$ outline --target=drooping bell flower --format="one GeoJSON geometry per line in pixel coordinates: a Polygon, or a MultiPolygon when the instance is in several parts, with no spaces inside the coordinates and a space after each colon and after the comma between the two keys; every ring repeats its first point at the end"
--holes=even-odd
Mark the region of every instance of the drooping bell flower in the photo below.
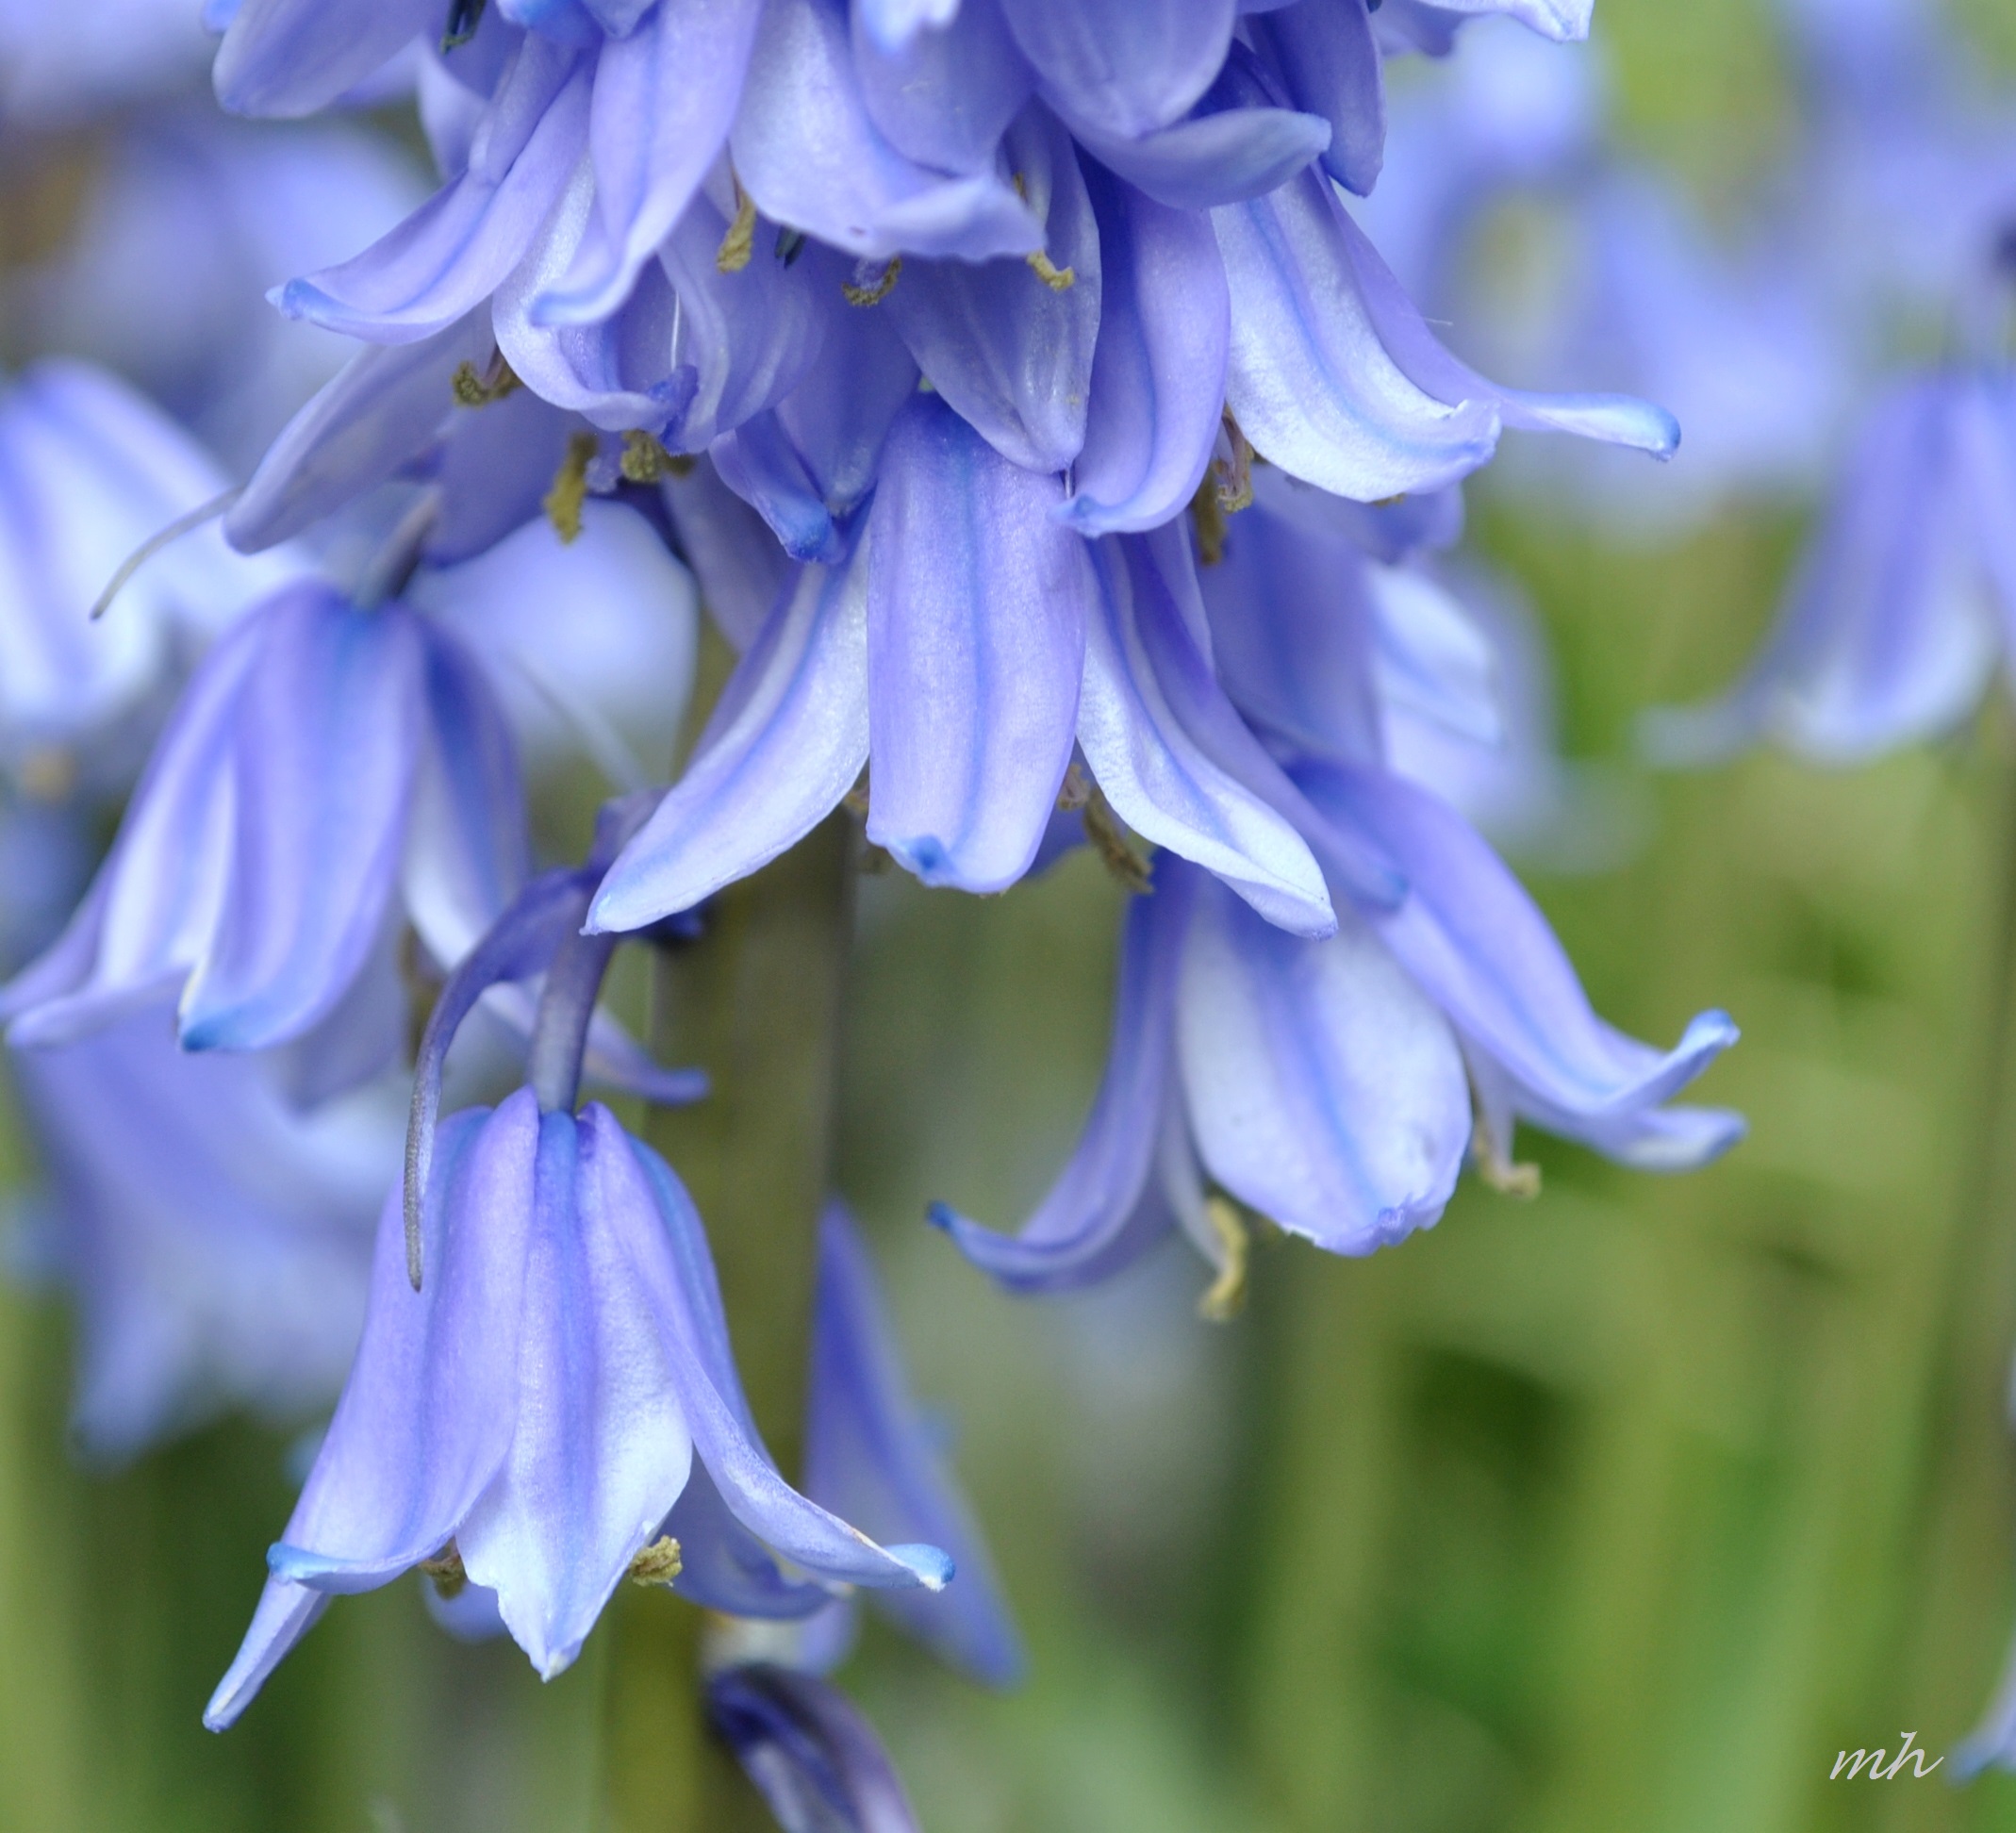
{"type": "Polygon", "coordinates": [[[607,1599],[627,1573],[738,1614],[802,1615],[826,1601],[822,1585],[942,1586],[951,1562],[932,1546],[882,1547],[789,1487],[764,1450],[736,1378],[713,1266],[700,1221],[673,1171],[597,1103],[574,1112],[590,1016],[614,942],[578,933],[600,863],[535,879],[446,983],[422,1040],[405,1183],[382,1212],[364,1334],[350,1379],[288,1528],[245,1643],[206,1713],[213,1729],[227,1726],[335,1594],[376,1588],[416,1566],[493,1594],[497,1613],[544,1677],[570,1665],[607,1599]],[[435,1127],[442,1060],[457,1027],[492,983],[544,969],[528,1082],[493,1110],[470,1109],[435,1127]],[[776,1570],[774,1553],[807,1576],[794,1582],[776,1570]]]}
{"type": "Polygon", "coordinates": [[[65,933],[0,997],[17,1045],[59,1044],[166,994],[180,994],[178,1027],[185,1048],[259,1050],[315,1037],[302,1068],[316,1089],[327,1093],[375,1073],[396,1049],[405,1020],[396,957],[402,927],[409,921],[439,963],[453,963],[514,891],[526,867],[521,801],[511,740],[481,668],[460,643],[396,600],[366,609],[318,581],[281,591],[226,633],[196,670],[133,798],[108,857],[65,933]]]}
{"type": "Polygon", "coordinates": [[[917,1833],[918,1824],[897,1772],[869,1723],[835,1687],[817,1676],[775,1663],[752,1662],[719,1668],[705,1682],[709,1721],[766,1801],[783,1833],[917,1833]]]}
{"type": "Polygon", "coordinates": [[[236,1405],[286,1423],[326,1404],[342,1383],[362,1321],[373,1221],[399,1163],[398,1110],[380,1088],[304,1115],[288,1098],[275,1065],[254,1055],[192,1055],[175,1048],[172,1003],[156,1000],[90,1036],[53,1049],[11,1051],[10,1067],[44,1181],[28,1204],[30,1263],[70,1290],[79,1311],[78,1370],[71,1429],[92,1458],[121,1461],[236,1405]]]}
{"type": "Polygon", "coordinates": [[[1975,710],[2016,628],[2016,377],[2006,370],[1951,372],[1916,378],[1892,388],[1872,409],[1849,456],[1833,501],[1792,583],[1777,625],[1744,678],[1720,699],[1698,708],[1647,715],[1645,739],[1656,757],[1672,764],[1706,764],[1767,737],[1820,763],[1853,763],[1948,731],[1975,710]]]}
{"type": "MultiPolygon", "coordinates": [[[[820,1221],[804,1437],[804,1491],[813,1500],[884,1542],[924,1542],[943,1548],[958,1568],[958,1582],[942,1591],[886,1589],[872,1593],[873,1605],[948,1664],[992,1687],[1014,1686],[1023,1672],[1023,1652],[980,1528],[955,1481],[939,1436],[913,1397],[867,1245],[844,1204],[830,1202],[820,1221]]],[[[852,1610],[851,1599],[828,1607],[836,1613],[852,1610]]],[[[828,1629],[832,1641],[845,1644],[845,1632],[828,1629]]]]}

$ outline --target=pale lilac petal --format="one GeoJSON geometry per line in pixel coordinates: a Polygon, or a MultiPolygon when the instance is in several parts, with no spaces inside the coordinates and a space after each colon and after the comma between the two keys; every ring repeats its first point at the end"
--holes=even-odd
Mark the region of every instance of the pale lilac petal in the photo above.
{"type": "Polygon", "coordinates": [[[531,307],[534,322],[589,324],[615,312],[690,203],[724,143],[735,112],[761,8],[760,0],[661,0],[638,31],[605,44],[597,62],[588,130],[599,233],[587,240],[592,258],[550,285],[531,307]]]}
{"type": "Polygon", "coordinates": [[[418,341],[454,323],[487,297],[530,252],[585,155],[590,82],[573,55],[537,36],[527,36],[504,94],[493,102],[468,170],[372,249],[337,268],[288,283],[275,299],[283,314],[380,343],[418,341]],[[515,135],[523,117],[531,123],[521,143],[515,135]]]}
{"type": "Polygon", "coordinates": [[[862,257],[881,259],[904,252],[981,259],[999,255],[1027,255],[1041,246],[1041,228],[1007,183],[993,171],[950,178],[904,157],[874,127],[856,79],[844,8],[834,0],[769,0],[731,144],[737,176],[764,216],[862,257]]]}
{"type": "Polygon", "coordinates": [[[837,520],[775,410],[755,415],[713,442],[707,451],[718,478],[759,514],[788,558],[828,566],[841,562],[849,551],[849,530],[843,520],[837,520]]]}
{"type": "Polygon", "coordinates": [[[879,33],[869,7],[857,5],[851,10],[853,64],[866,109],[878,129],[900,153],[926,167],[959,174],[983,172],[992,164],[999,140],[1033,91],[1034,75],[1014,44],[997,0],[966,0],[943,25],[922,25],[894,47],[879,33]]]}
{"type": "Polygon", "coordinates": [[[1364,922],[1347,914],[1328,940],[1303,941],[1264,923],[1220,885],[1202,883],[1184,950],[1179,997],[1179,1047],[1192,1131],[1204,1164],[1217,1182],[1248,1207],[1335,1253],[1364,1254],[1433,1224],[1453,1191],[1471,1136],[1470,1097],[1462,1058],[1448,1025],[1364,922]]]}
{"type": "Polygon", "coordinates": [[[1171,208],[1095,173],[1104,291],[1082,451],[1072,471],[1073,495],[1063,514],[1086,535],[1156,528],[1188,505],[1210,461],[1224,406],[1230,319],[1225,272],[1209,222],[1199,215],[1171,208]]]}
{"type": "Polygon", "coordinates": [[[680,1595],[710,1610],[768,1621],[802,1619],[834,1604],[833,1593],[820,1585],[786,1579],[773,1556],[730,1511],[703,1463],[694,1461],[685,1490],[662,1528],[680,1544],[683,1568],[671,1587],[680,1595]]]}
{"type": "Polygon", "coordinates": [[[966,1258],[1010,1290],[1028,1292],[1066,1290],[1099,1282],[1133,1262],[1171,1227],[1171,1216],[1149,1189],[1157,1139],[1171,1108],[1177,972],[1198,874],[1182,861],[1166,856],[1157,862],[1153,893],[1131,901],[1120,945],[1116,1002],[1104,1078],[1087,1123],[1064,1170],[1023,1228],[1016,1236],[1001,1235],[937,1203],[930,1214],[966,1258]]]}
{"type": "Polygon", "coordinates": [[[1000,0],[1016,40],[1042,80],[1044,92],[1070,122],[1115,135],[1133,138],[1166,126],[1185,114],[1212,85],[1228,55],[1236,8],[1234,0],[1000,0]]]}
{"type": "Polygon", "coordinates": [[[1358,272],[1354,231],[1323,175],[1306,172],[1264,198],[1213,211],[1213,220],[1231,286],[1231,337],[1226,383],[1226,403],[1255,450],[1286,471],[1339,495],[1368,502],[1443,487],[1473,471],[1492,456],[1500,424],[1496,405],[1480,399],[1451,407],[1417,384],[1387,347],[1358,272]]]}
{"type": "Polygon", "coordinates": [[[695,1450],[733,1515],[772,1549],[824,1578],[877,1587],[941,1586],[951,1577],[950,1561],[937,1548],[920,1545],[884,1548],[792,1489],[782,1478],[756,1432],[733,1366],[716,1278],[699,1216],[670,1168],[652,1149],[621,1135],[611,1118],[605,1130],[615,1137],[612,1148],[595,1161],[611,1204],[655,1206],[664,1223],[649,1256],[639,1247],[634,1264],[652,1294],[670,1346],[673,1379],[695,1450]]]}
{"type": "Polygon", "coordinates": [[[219,99],[227,109],[243,114],[291,117],[315,113],[371,74],[414,39],[440,29],[440,0],[360,0],[360,4],[333,7],[324,0],[243,0],[232,18],[216,60],[214,79],[219,99]]]}
{"type": "Polygon", "coordinates": [[[1088,606],[1096,589],[1085,544],[1050,514],[1063,499],[1058,480],[1011,465],[936,397],[917,395],[900,418],[889,440],[870,526],[868,623],[871,780],[868,835],[925,882],[985,893],[1003,889],[1026,871],[1046,831],[1073,748],[1088,606]]]}
{"type": "Polygon", "coordinates": [[[225,535],[234,546],[248,553],[269,548],[294,536],[390,477],[423,451],[438,434],[454,408],[453,377],[462,363],[484,364],[493,343],[486,314],[473,314],[418,342],[360,352],[296,414],[273,443],[224,520],[225,535]]]}
{"type": "Polygon", "coordinates": [[[673,1397],[670,1351],[637,1262],[663,1256],[662,1226],[648,1191],[602,1177],[600,1156],[629,1149],[608,1111],[592,1105],[578,1122],[570,1113],[541,1115],[524,1278],[525,1313],[519,1331],[517,1428],[508,1455],[457,1529],[457,1544],[471,1581],[494,1589],[503,1619],[543,1678],[570,1665],[632,1559],[653,1539],[686,1482],[693,1449],[673,1397]]]}
{"type": "MultiPolygon", "coordinates": [[[[818,360],[776,408],[776,416],[834,518],[846,521],[873,487],[882,447],[893,420],[918,385],[918,371],[893,322],[881,309],[850,307],[828,314],[825,339],[818,360]]],[[[833,261],[832,251],[806,249],[803,259],[833,261]]]]}
{"type": "Polygon", "coordinates": [[[1375,559],[1392,565],[1423,551],[1440,552],[1454,546],[1464,531],[1464,503],[1460,486],[1381,502],[1363,503],[1331,494],[1269,466],[1253,470],[1250,479],[1256,502],[1263,508],[1314,535],[1349,540],[1375,559]]]}
{"type": "Polygon", "coordinates": [[[947,27],[953,24],[961,8],[961,0],[858,0],[856,8],[873,41],[889,52],[901,52],[914,38],[917,32],[929,26],[947,27]]]}
{"type": "Polygon", "coordinates": [[[958,1582],[937,1595],[921,1590],[885,1592],[875,1600],[883,1610],[949,1664],[992,1686],[1013,1685],[1024,1668],[1022,1650],[979,1527],[912,1395],[868,1249],[846,1208],[834,1201],[821,1216],[805,1421],[804,1488],[810,1498],[884,1542],[927,1542],[944,1548],[958,1568],[958,1582]]]}
{"type": "Polygon", "coordinates": [[[493,1112],[471,1109],[443,1123],[424,1213],[426,1286],[417,1293],[408,1281],[401,1193],[393,1191],[380,1220],[369,1310],[355,1364],[283,1540],[269,1555],[274,1576],[337,1594],[376,1588],[440,1550],[495,1476],[510,1448],[519,1415],[519,1353],[539,1127],[536,1099],[522,1088],[493,1112]]]}
{"type": "Polygon", "coordinates": [[[1174,525],[1156,537],[1104,537],[1093,550],[1100,588],[1088,632],[1077,735],[1093,773],[1115,811],[1146,840],[1167,847],[1223,877],[1269,919],[1302,935],[1329,933],[1335,920],[1321,872],[1295,826],[1273,803],[1294,806],[1296,794],[1225,699],[1204,650],[1200,602],[1192,623],[1173,584],[1188,570],[1185,531],[1174,525]]]}
{"type": "Polygon", "coordinates": [[[361,612],[322,586],[301,587],[264,613],[270,626],[259,665],[246,679],[234,722],[232,863],[218,923],[182,1000],[181,1033],[187,1049],[259,1049],[297,1036],[328,1013],[357,974],[385,920],[404,850],[421,723],[422,652],[418,622],[400,605],[361,612]]]}
{"type": "Polygon", "coordinates": [[[611,868],[590,912],[589,928],[600,931],[631,931],[685,909],[770,860],[809,832],[852,786],[868,756],[866,542],[843,569],[807,568],[738,666],[703,743],[684,775],[611,868]]]}
{"type": "Polygon", "coordinates": [[[1037,109],[1017,125],[1009,147],[1031,208],[1044,222],[1045,251],[1055,271],[1071,272],[1068,286],[1052,287],[1023,262],[906,261],[900,283],[880,309],[888,315],[935,390],[1005,457],[1033,471],[1061,471],[1077,456],[1083,442],[1102,293],[1099,231],[1069,139],[1049,115],[1037,109]]]}

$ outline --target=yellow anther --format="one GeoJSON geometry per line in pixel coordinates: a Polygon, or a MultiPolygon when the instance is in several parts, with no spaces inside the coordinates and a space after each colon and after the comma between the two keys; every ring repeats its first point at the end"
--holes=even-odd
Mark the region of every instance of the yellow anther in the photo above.
{"type": "Polygon", "coordinates": [[[1026,256],[1028,264],[1043,283],[1052,290],[1061,293],[1069,289],[1075,285],[1075,271],[1073,267],[1056,268],[1046,251],[1039,250],[1026,256]]]}
{"type": "Polygon", "coordinates": [[[464,1590],[468,1583],[468,1577],[457,1544],[452,1538],[436,1556],[420,1563],[419,1569],[432,1579],[438,1595],[444,1599],[453,1599],[464,1590]]]}
{"type": "Polygon", "coordinates": [[[564,544],[571,544],[582,532],[584,507],[588,492],[587,472],[599,446],[595,436],[586,432],[573,435],[548,494],[542,499],[542,509],[564,544]]]}
{"type": "Polygon", "coordinates": [[[1107,868],[1131,895],[1149,895],[1153,889],[1151,869],[1103,795],[1095,784],[1083,806],[1083,825],[1087,839],[1107,868]]]}
{"type": "Polygon", "coordinates": [[[454,374],[452,385],[454,399],[461,405],[472,408],[482,407],[505,398],[519,389],[523,384],[500,351],[495,351],[486,370],[479,371],[473,362],[466,361],[459,365],[454,374]]]}
{"type": "Polygon", "coordinates": [[[1253,450],[1228,407],[1223,411],[1223,425],[1231,451],[1230,460],[1216,460],[1214,469],[1217,478],[1216,500],[1219,507],[1229,514],[1239,512],[1250,506],[1254,500],[1251,479],[1253,450]]]}
{"type": "Polygon", "coordinates": [[[858,307],[869,307],[880,304],[893,289],[901,274],[902,263],[901,256],[892,257],[874,280],[866,286],[843,282],[842,290],[849,304],[858,307]]]}
{"type": "Polygon", "coordinates": [[[1207,1197],[1203,1212],[1222,1252],[1215,1282],[1198,1297],[1198,1314],[1208,1322],[1227,1323],[1244,1308],[1250,1236],[1234,1204],[1220,1195],[1207,1197]]]}
{"type": "Polygon", "coordinates": [[[632,1583],[646,1586],[669,1585],[679,1577],[684,1567],[679,1541],[665,1535],[642,1549],[631,1561],[627,1575],[632,1583]]]}
{"type": "Polygon", "coordinates": [[[633,483],[647,484],[657,482],[669,474],[684,474],[692,468],[693,459],[669,454],[653,435],[639,429],[632,429],[623,433],[623,450],[620,466],[621,477],[633,483]]]}
{"type": "Polygon", "coordinates": [[[1217,487],[1208,476],[1198,487],[1191,504],[1200,564],[1208,568],[1219,564],[1223,557],[1227,531],[1226,513],[1217,487]]]}
{"type": "Polygon", "coordinates": [[[737,202],[736,213],[717,252],[716,264],[718,271],[723,273],[737,272],[746,268],[752,258],[756,220],[756,210],[753,201],[743,193],[737,181],[735,188],[737,202]]]}

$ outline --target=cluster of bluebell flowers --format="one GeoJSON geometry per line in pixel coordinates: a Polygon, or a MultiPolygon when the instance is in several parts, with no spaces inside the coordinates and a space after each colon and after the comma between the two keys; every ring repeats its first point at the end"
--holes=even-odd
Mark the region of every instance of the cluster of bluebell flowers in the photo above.
{"type": "MultiPolygon", "coordinates": [[[[707,902],[847,807],[877,849],[925,883],[993,894],[1088,843],[1130,886],[1111,1063],[1082,1141],[1017,1236],[939,1213],[963,1252],[1011,1287],[1049,1290],[1109,1277],[1173,1228],[1213,1263],[1212,1310],[1236,1302],[1248,1211],[1334,1252],[1363,1255],[1436,1221],[1466,1163],[1512,1188],[1522,1121],[1648,1170],[1691,1169],[1741,1135],[1737,1117],[1674,1100],[1737,1033],[1712,1011],[1662,1051],[1603,1022],[1534,903],[1451,801],[1517,723],[1489,632],[1443,556],[1462,528],[1462,487],[1514,428],[1673,454],[1677,426],[1636,397],[1503,388],[1446,348],[1353,214],[1385,162],[1387,58],[1447,53],[1480,13],[1562,41],[1588,29],[1576,0],[211,0],[216,93],[233,113],[281,118],[410,96],[438,171],[377,239],[274,289],[280,318],[363,344],[280,421],[244,372],[150,347],[132,367],[226,449],[273,432],[235,490],[180,431],[83,371],[31,370],[0,409],[0,451],[76,453],[62,500],[27,458],[0,470],[0,512],[26,531],[0,636],[33,665],[0,678],[0,761],[109,754],[94,734],[150,694],[160,715],[109,849],[68,923],[0,992],[25,1090],[46,1121],[52,1260],[89,1296],[84,1431],[126,1451],[222,1400],[300,1406],[355,1355],[240,1652],[206,1718],[227,1726],[332,1598],[421,1572],[457,1633],[509,1631],[543,1676],[567,1667],[624,1577],[664,1585],[733,1621],[706,1684],[711,1717],[786,1827],[907,1828],[911,1810],[870,1730],[823,1676],[848,1643],[858,1587],[956,1668],[1005,1685],[1022,1659],[978,1531],[908,1394],[862,1241],[839,1207],[822,1220],[802,1485],[778,1471],[741,1393],[703,1226],[672,1166],[582,1090],[586,1079],[664,1104],[703,1098],[703,1077],[654,1064],[599,1004],[620,939],[707,920],[707,902]],[[615,787],[585,860],[537,870],[524,777],[552,745],[583,751],[615,787]],[[221,1238],[239,1212],[308,1295],[341,1263],[314,1331],[204,1312],[264,1253],[221,1238]],[[136,1221],[89,1109],[125,1082],[167,1174],[136,1221]],[[665,781],[694,667],[696,601],[736,658],[681,772],[665,781]],[[502,1100],[449,1100],[465,1027],[509,1065],[502,1100]],[[391,1171],[381,1108],[411,1056],[404,1166],[391,1171]],[[339,1122],[370,1132],[345,1181],[311,1170],[339,1122]],[[135,548],[138,570],[95,621],[96,581],[135,548]]],[[[129,169],[45,297],[98,296],[156,215],[130,189],[171,179],[129,169]]],[[[179,120],[153,127],[212,175],[260,155],[179,120]]],[[[273,389],[328,356],[327,339],[259,347],[273,389]]]]}

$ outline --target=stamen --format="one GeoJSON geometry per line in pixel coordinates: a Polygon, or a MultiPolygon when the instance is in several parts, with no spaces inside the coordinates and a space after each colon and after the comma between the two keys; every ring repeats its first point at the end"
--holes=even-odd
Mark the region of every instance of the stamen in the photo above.
{"type": "Polygon", "coordinates": [[[584,432],[572,436],[550,490],[542,500],[542,507],[563,544],[571,544],[582,533],[584,506],[588,494],[587,470],[599,448],[595,435],[584,432]]]}
{"type": "Polygon", "coordinates": [[[444,55],[471,41],[475,35],[486,8],[486,0],[451,0],[446,27],[438,48],[444,55]]]}
{"type": "Polygon", "coordinates": [[[717,252],[716,265],[719,272],[724,273],[737,272],[746,268],[752,258],[756,220],[756,209],[752,200],[744,193],[737,179],[735,189],[737,211],[717,252]]]}
{"type": "Polygon", "coordinates": [[[1251,506],[1254,500],[1251,479],[1251,468],[1254,456],[1253,449],[1227,406],[1223,413],[1223,426],[1231,450],[1231,461],[1215,460],[1214,468],[1218,479],[1216,497],[1218,506],[1228,514],[1237,513],[1251,506]]]}
{"type": "Polygon", "coordinates": [[[1054,266],[1046,251],[1039,250],[1026,256],[1027,262],[1041,281],[1053,291],[1061,293],[1069,290],[1076,283],[1075,268],[1067,266],[1060,270],[1054,266]]]}
{"type": "Polygon", "coordinates": [[[1475,1123],[1470,1150],[1471,1159],[1480,1178],[1491,1189],[1521,1200],[1532,1200],[1542,1193],[1541,1168],[1533,1163],[1513,1163],[1504,1146],[1496,1139],[1481,1113],[1475,1123]]]}
{"type": "Polygon", "coordinates": [[[1218,486],[1208,475],[1199,485],[1190,504],[1196,531],[1199,562],[1206,567],[1214,567],[1222,562],[1227,533],[1226,512],[1220,498],[1218,486]]]}
{"type": "Polygon", "coordinates": [[[1151,869],[1102,793],[1095,784],[1084,805],[1083,823],[1086,837],[1111,873],[1132,896],[1151,895],[1153,888],[1151,869]]]}
{"type": "Polygon", "coordinates": [[[465,1589],[469,1581],[467,1571],[455,1541],[452,1538],[435,1557],[420,1562],[419,1569],[433,1580],[438,1594],[445,1600],[452,1600],[465,1589]]]}
{"type": "Polygon", "coordinates": [[[1234,1204],[1219,1194],[1205,1198],[1204,1214],[1223,1253],[1214,1283],[1198,1297],[1198,1314],[1208,1322],[1227,1323],[1238,1314],[1245,1303],[1250,1236],[1234,1204]]]}
{"type": "MultiPolygon", "coordinates": [[[[869,307],[880,304],[894,289],[901,272],[902,256],[897,256],[891,258],[876,276],[866,284],[843,282],[842,290],[849,304],[858,307],[869,307]]],[[[861,266],[857,266],[856,272],[861,273],[861,266]]]]}
{"type": "Polygon", "coordinates": [[[235,487],[176,519],[140,545],[121,565],[88,615],[93,622],[102,618],[123,589],[146,562],[175,540],[227,512],[242,492],[235,487]]]}
{"type": "Polygon", "coordinates": [[[505,398],[524,386],[500,350],[495,350],[487,367],[480,372],[472,361],[464,361],[454,372],[452,384],[454,399],[461,405],[472,408],[482,407],[505,398]]]}
{"type": "Polygon", "coordinates": [[[774,244],[774,256],[786,269],[795,263],[806,244],[807,238],[801,230],[780,226],[774,244]]]}
{"type": "Polygon", "coordinates": [[[639,1551],[630,1563],[627,1574],[631,1582],[642,1586],[669,1586],[679,1577],[683,1569],[682,1551],[678,1541],[669,1536],[663,1536],[639,1551]]]}
{"type": "Polygon", "coordinates": [[[1073,758],[1067,768],[1057,797],[1056,807],[1061,813],[1083,809],[1095,794],[1095,787],[1084,767],[1077,758],[1073,758]]]}
{"type": "Polygon", "coordinates": [[[689,456],[670,454],[653,434],[638,429],[623,432],[623,450],[620,466],[621,477],[633,483],[652,484],[669,474],[683,475],[691,471],[694,460],[689,456]]]}

